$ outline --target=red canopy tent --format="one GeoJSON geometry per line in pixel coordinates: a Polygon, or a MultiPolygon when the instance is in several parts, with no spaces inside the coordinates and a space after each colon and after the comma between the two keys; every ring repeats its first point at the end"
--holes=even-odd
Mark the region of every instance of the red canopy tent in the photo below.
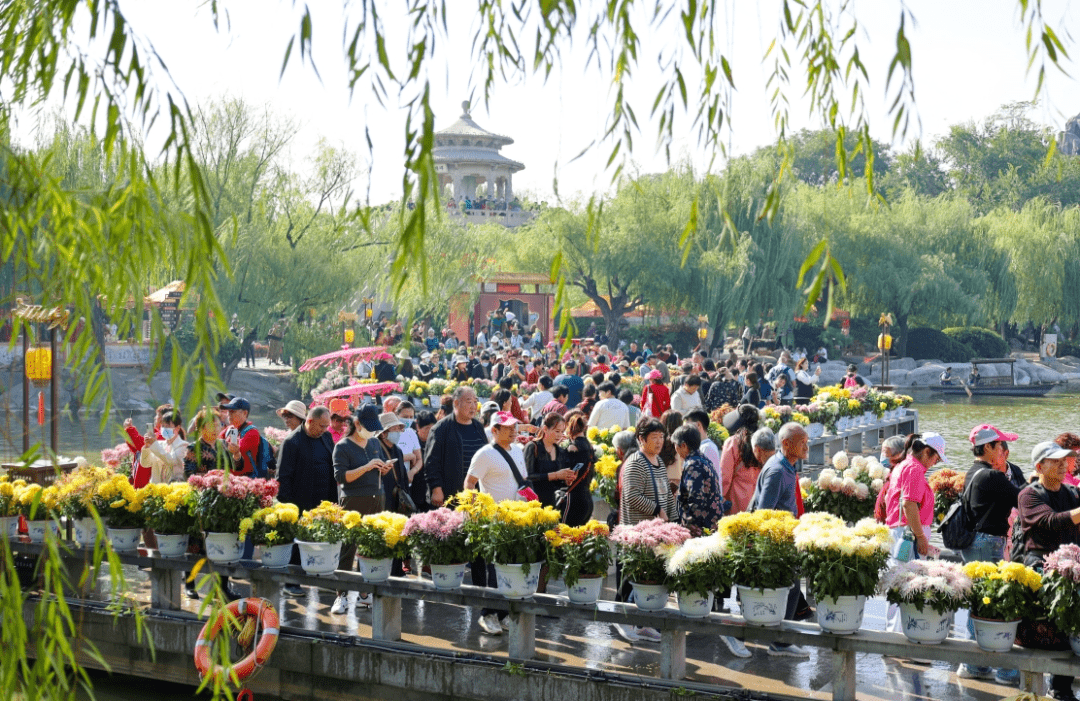
{"type": "Polygon", "coordinates": [[[347,366],[359,360],[385,359],[390,360],[394,357],[386,352],[385,347],[380,346],[360,348],[351,348],[346,345],[341,350],[308,359],[300,366],[299,371],[303,372],[338,363],[347,366]]]}

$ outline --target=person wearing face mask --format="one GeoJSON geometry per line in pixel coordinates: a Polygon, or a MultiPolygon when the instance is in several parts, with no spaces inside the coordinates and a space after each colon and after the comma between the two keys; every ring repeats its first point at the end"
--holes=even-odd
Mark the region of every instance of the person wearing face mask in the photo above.
{"type": "Polygon", "coordinates": [[[394,487],[399,486],[408,489],[408,472],[404,463],[404,454],[397,445],[401,438],[406,427],[400,417],[392,412],[385,412],[379,415],[379,421],[383,428],[383,432],[379,434],[379,442],[383,452],[383,460],[390,466],[382,475],[382,486],[384,498],[384,511],[399,512],[401,506],[394,493],[394,487]]]}
{"type": "Polygon", "coordinates": [[[423,457],[419,441],[413,428],[415,409],[412,403],[406,401],[399,404],[394,411],[403,424],[399,438],[395,443],[402,453],[404,462],[403,466],[408,475],[408,480],[411,482],[414,473],[419,470],[422,465],[423,457]]]}
{"type": "MultiPolygon", "coordinates": [[[[365,515],[383,512],[385,502],[381,476],[391,469],[384,456],[384,452],[377,438],[384,431],[375,405],[365,404],[354,415],[347,428],[343,440],[333,446],[333,476],[341,488],[340,507],[365,515]]],[[[348,606],[358,602],[353,592],[339,592],[330,613],[343,614],[348,606]]],[[[352,545],[342,546],[338,569],[349,571],[353,569],[356,548],[352,545]]],[[[358,603],[363,606],[370,605],[362,598],[358,603]]]]}
{"type": "Polygon", "coordinates": [[[141,462],[151,469],[150,482],[155,483],[165,483],[184,480],[184,458],[187,451],[188,442],[183,438],[182,420],[178,411],[170,410],[162,414],[160,428],[161,440],[158,440],[155,434],[151,434],[147,437],[141,462]]]}

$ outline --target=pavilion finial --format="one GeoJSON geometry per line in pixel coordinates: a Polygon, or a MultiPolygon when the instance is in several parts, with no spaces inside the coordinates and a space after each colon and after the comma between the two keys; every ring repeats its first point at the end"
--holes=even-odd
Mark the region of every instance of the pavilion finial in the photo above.
{"type": "Polygon", "coordinates": [[[461,104],[463,110],[464,116],[469,117],[470,104],[470,100],[464,100],[461,104]]]}

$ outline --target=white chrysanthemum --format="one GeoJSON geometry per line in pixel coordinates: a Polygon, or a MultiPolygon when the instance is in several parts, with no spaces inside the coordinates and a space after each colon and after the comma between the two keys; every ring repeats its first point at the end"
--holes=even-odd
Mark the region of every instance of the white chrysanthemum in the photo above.
{"type": "Polygon", "coordinates": [[[867,467],[867,461],[866,457],[859,455],[852,459],[851,463],[852,467],[860,472],[864,471],[867,467]]]}
{"type": "Polygon", "coordinates": [[[856,486],[856,490],[855,495],[858,499],[863,500],[868,499],[870,491],[868,486],[866,484],[859,482],[856,486]]]}
{"type": "Polygon", "coordinates": [[[880,480],[884,478],[885,469],[878,463],[869,466],[868,471],[868,476],[873,480],[880,480]]]}
{"type": "Polygon", "coordinates": [[[832,465],[839,471],[845,471],[849,466],[849,458],[846,452],[842,451],[838,451],[832,458],[832,465]]]}
{"type": "Polygon", "coordinates": [[[849,496],[853,496],[856,492],[858,483],[853,478],[844,478],[841,485],[841,492],[849,496]]]}
{"type": "Polygon", "coordinates": [[[800,490],[807,491],[813,486],[813,481],[808,477],[802,477],[799,481],[800,490]]]}
{"type": "Polygon", "coordinates": [[[871,484],[871,488],[875,493],[880,492],[884,484],[882,479],[873,479],[871,484]]]}
{"type": "Polygon", "coordinates": [[[669,575],[675,576],[681,574],[689,567],[703,563],[710,560],[722,557],[725,551],[725,542],[716,533],[708,536],[688,539],[668,557],[665,567],[669,575]]]}

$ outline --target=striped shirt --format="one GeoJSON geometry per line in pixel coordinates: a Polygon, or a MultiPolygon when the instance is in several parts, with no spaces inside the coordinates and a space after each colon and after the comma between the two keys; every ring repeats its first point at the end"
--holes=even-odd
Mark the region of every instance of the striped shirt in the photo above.
{"type": "Polygon", "coordinates": [[[657,457],[658,465],[653,466],[641,452],[635,452],[621,468],[620,513],[619,524],[630,525],[657,517],[657,497],[659,501],[660,510],[666,514],[668,521],[677,522],[678,515],[677,502],[669,487],[666,469],[662,459],[657,457]]]}

